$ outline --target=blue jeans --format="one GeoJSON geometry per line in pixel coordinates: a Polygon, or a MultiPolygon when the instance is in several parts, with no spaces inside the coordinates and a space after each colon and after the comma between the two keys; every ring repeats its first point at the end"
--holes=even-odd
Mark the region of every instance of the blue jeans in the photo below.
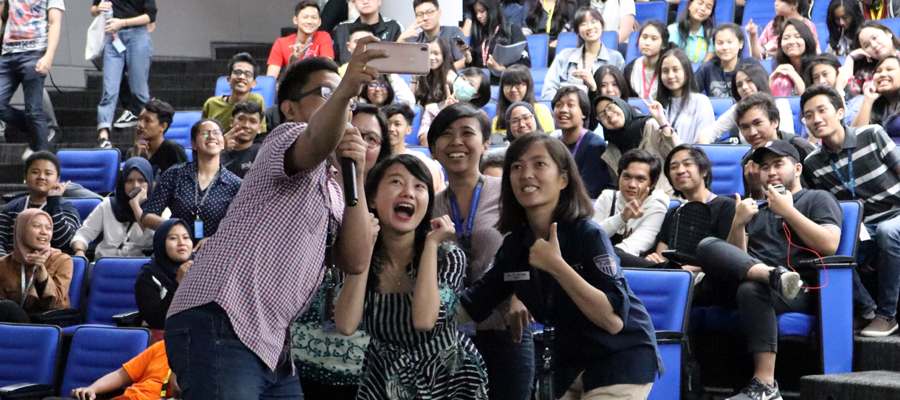
{"type": "Polygon", "coordinates": [[[113,120],[124,69],[127,65],[128,72],[127,77],[129,86],[132,93],[142,104],[147,102],[150,98],[148,81],[152,55],[152,43],[146,26],[137,26],[137,27],[121,29],[116,33],[125,46],[126,50],[120,53],[114,48],[112,35],[108,37],[104,50],[103,91],[102,97],[98,107],[98,129],[109,129],[113,120]]]}
{"type": "Polygon", "coordinates": [[[43,99],[45,74],[39,73],[34,69],[38,60],[46,54],[43,50],[3,54],[0,58],[0,119],[24,132],[28,132],[30,139],[30,148],[35,151],[51,149],[48,142],[48,127],[42,104],[43,99]],[[25,107],[24,112],[15,108],[10,105],[10,100],[21,83],[23,88],[25,107]]]}
{"type": "Polygon", "coordinates": [[[890,318],[896,316],[898,305],[898,295],[900,295],[900,214],[891,219],[883,221],[877,224],[864,224],[865,227],[874,238],[879,252],[877,263],[878,285],[877,302],[873,300],[871,296],[866,290],[855,271],[854,276],[853,296],[856,303],[861,305],[863,315],[874,309],[876,315],[890,318]]]}
{"type": "Polygon", "coordinates": [[[262,399],[280,399],[303,400],[298,377],[293,374],[293,367],[288,347],[281,354],[275,371],[270,370],[266,364],[251,350],[239,340],[225,311],[215,303],[210,303],[177,313],[167,319],[164,337],[170,367],[177,377],[177,381],[183,392],[182,400],[202,399],[237,400],[262,399]]]}
{"type": "Polygon", "coordinates": [[[488,374],[488,394],[490,400],[525,400],[531,398],[531,391],[534,380],[535,360],[531,326],[524,328],[522,341],[518,343],[512,342],[510,330],[478,330],[476,335],[471,338],[477,349],[484,359],[488,374]]]}

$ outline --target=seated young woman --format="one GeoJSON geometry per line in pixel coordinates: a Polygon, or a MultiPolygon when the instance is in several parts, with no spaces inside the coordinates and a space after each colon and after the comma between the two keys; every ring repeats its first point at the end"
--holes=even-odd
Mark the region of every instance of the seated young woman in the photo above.
{"type": "Polygon", "coordinates": [[[49,246],[53,235],[53,226],[51,216],[37,207],[23,210],[16,218],[14,225],[14,244],[12,253],[0,258],[0,322],[30,323],[28,314],[69,307],[69,286],[72,278],[73,264],[71,257],[49,246]]]}
{"type": "Polygon", "coordinates": [[[690,60],[685,52],[680,48],[675,48],[665,52],[658,67],[660,83],[656,101],[652,103],[651,112],[655,109],[655,105],[659,104],[666,114],[671,126],[684,143],[693,143],[697,142],[700,130],[704,127],[714,123],[714,113],[711,102],[707,96],[699,93],[695,77],[690,60]]]}
{"type": "Polygon", "coordinates": [[[497,106],[497,114],[492,123],[492,133],[505,134],[509,126],[507,116],[506,118],[507,110],[512,103],[523,101],[532,104],[540,121],[542,126],[553,127],[553,115],[549,107],[536,101],[534,91],[534,83],[530,72],[527,68],[518,65],[514,65],[504,71],[500,80],[500,91],[497,106]]]}
{"type": "Polygon", "coordinates": [[[878,21],[865,21],[860,26],[856,39],[853,44],[853,49],[845,60],[844,67],[853,71],[853,77],[850,81],[848,93],[859,95],[863,94],[864,88],[867,84],[871,84],[876,66],[884,59],[891,55],[900,55],[900,40],[890,28],[878,21]]]}
{"type": "Polygon", "coordinates": [[[851,126],[881,125],[891,137],[900,137],[900,98],[900,59],[893,55],[885,58],[877,65],[872,84],[867,86],[864,91],[864,100],[851,126]]]}
{"type": "Polygon", "coordinates": [[[777,48],[774,63],[775,67],[769,78],[769,85],[774,96],[781,97],[802,95],[805,90],[806,84],[801,75],[807,66],[808,62],[817,55],[818,48],[816,39],[807,25],[796,19],[790,19],[785,22],[784,28],[778,37],[777,48]]]}
{"type": "Polygon", "coordinates": [[[630,97],[637,97],[638,95],[630,86],[625,76],[621,70],[614,66],[606,65],[597,69],[594,75],[594,82],[596,82],[596,89],[587,91],[589,99],[595,99],[597,96],[604,95],[626,99],[630,97]]]}
{"type": "Polygon", "coordinates": [[[817,30],[815,24],[807,17],[810,4],[809,0],[776,0],[774,4],[776,17],[766,25],[761,34],[758,31],[758,27],[751,19],[745,28],[749,37],[751,55],[759,60],[775,57],[780,44],[783,31],[787,26],[787,21],[796,20],[805,25],[810,31],[813,38],[813,45],[809,49],[815,48],[812,55],[819,54],[817,30]]]}
{"type": "Polygon", "coordinates": [[[174,218],[166,220],[160,224],[153,236],[153,255],[150,261],[141,268],[135,283],[135,296],[140,318],[145,322],[150,329],[164,329],[166,316],[175,293],[182,279],[193,264],[192,257],[193,244],[189,225],[181,219],[174,218]]]}
{"type": "Polygon", "coordinates": [[[369,83],[364,90],[362,90],[359,97],[361,101],[371,104],[378,107],[382,107],[397,102],[413,106],[415,103],[415,97],[405,82],[395,74],[381,74],[378,78],[369,83]]]}
{"type": "Polygon", "coordinates": [[[740,26],[733,23],[724,23],[719,25],[713,30],[712,37],[715,44],[714,58],[701,64],[697,71],[695,72],[699,90],[710,98],[719,97],[732,97],[732,86],[733,78],[739,66],[745,64],[760,65],[759,61],[751,57],[742,57],[741,53],[745,42],[744,35],[740,26]]]}
{"type": "Polygon", "coordinates": [[[623,72],[632,93],[637,97],[655,99],[658,87],[657,70],[657,65],[661,55],[669,46],[669,34],[664,22],[655,19],[644,22],[639,31],[638,42],[633,45],[643,54],[626,65],[623,72]]]}
{"type": "Polygon", "coordinates": [[[487,68],[491,74],[489,84],[498,85],[500,76],[505,69],[515,64],[531,67],[531,60],[529,55],[527,42],[520,25],[509,22],[505,13],[501,9],[500,0],[475,0],[467,3],[466,10],[475,17],[472,26],[470,45],[472,62],[466,64],[467,67],[487,68]],[[525,42],[524,50],[519,58],[511,62],[502,64],[493,58],[498,46],[507,46],[525,42]]]}
{"type": "Polygon", "coordinates": [[[710,60],[714,55],[714,47],[711,33],[716,24],[714,12],[717,0],[690,0],[687,6],[679,17],[677,22],[669,25],[668,30],[669,41],[685,51],[691,63],[700,63],[710,60]]]}
{"type": "Polygon", "coordinates": [[[856,39],[860,26],[865,20],[861,14],[845,9],[843,4],[846,0],[831,0],[827,9],[826,24],[829,34],[828,42],[822,52],[834,55],[838,57],[845,57],[850,55],[852,49],[853,43],[856,39]]]}
{"type": "Polygon", "coordinates": [[[509,124],[509,128],[506,135],[507,142],[512,142],[517,137],[530,132],[539,131],[545,131],[537,115],[534,106],[530,103],[520,101],[511,104],[507,109],[506,114],[506,118],[509,124]]]}

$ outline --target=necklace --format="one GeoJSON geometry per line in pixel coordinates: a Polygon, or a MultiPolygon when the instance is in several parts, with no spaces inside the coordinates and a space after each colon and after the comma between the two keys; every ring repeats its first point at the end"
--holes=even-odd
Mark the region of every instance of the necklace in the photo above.
{"type": "Polygon", "coordinates": [[[388,267],[393,264],[390,264],[389,262],[387,266],[386,264],[384,270],[395,280],[396,284],[397,287],[401,286],[402,273],[399,277],[392,272],[388,267]]]}

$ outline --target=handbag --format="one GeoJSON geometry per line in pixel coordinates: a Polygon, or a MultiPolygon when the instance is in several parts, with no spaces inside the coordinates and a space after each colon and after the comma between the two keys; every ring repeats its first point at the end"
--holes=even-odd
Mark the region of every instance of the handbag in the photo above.
{"type": "Polygon", "coordinates": [[[105,44],[106,42],[106,34],[104,30],[106,25],[107,14],[101,12],[93,21],[89,27],[87,33],[87,37],[85,51],[85,60],[90,61],[103,58],[105,44]]]}

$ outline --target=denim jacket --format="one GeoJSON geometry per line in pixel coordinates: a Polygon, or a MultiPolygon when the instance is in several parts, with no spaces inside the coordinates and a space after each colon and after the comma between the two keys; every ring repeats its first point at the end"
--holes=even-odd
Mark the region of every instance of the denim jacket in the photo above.
{"type": "MultiPolygon", "coordinates": [[[[581,59],[584,52],[584,45],[574,48],[569,48],[561,51],[554,60],[547,73],[544,83],[541,98],[546,101],[552,101],[557,91],[560,87],[573,85],[581,87],[587,94],[587,89],[584,84],[583,80],[572,76],[573,73],[581,68],[581,59]]],[[[622,70],[626,64],[623,57],[617,50],[609,50],[603,46],[594,61],[591,71],[592,76],[601,66],[608,65],[614,66],[622,70]]]]}

